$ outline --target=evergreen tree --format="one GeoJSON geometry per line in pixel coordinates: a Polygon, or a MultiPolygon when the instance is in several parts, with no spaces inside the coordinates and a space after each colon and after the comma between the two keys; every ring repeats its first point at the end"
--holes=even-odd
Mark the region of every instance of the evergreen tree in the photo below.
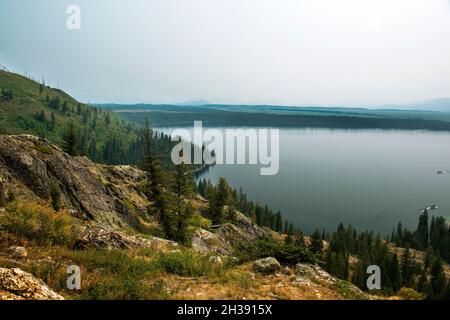
{"type": "Polygon", "coordinates": [[[178,214],[177,235],[177,242],[184,244],[189,244],[190,237],[189,236],[188,220],[191,218],[193,214],[193,210],[192,206],[188,205],[184,205],[184,210],[180,211],[179,216],[178,214]]]}
{"type": "Polygon", "coordinates": [[[52,128],[55,129],[56,125],[56,117],[54,112],[51,112],[51,120],[52,128]]]}
{"type": "Polygon", "coordinates": [[[280,232],[282,232],[283,224],[281,213],[279,210],[276,214],[275,225],[275,231],[280,232]]]}
{"type": "Polygon", "coordinates": [[[288,233],[289,235],[293,235],[295,232],[294,227],[291,221],[289,224],[288,233]]]}
{"type": "Polygon", "coordinates": [[[323,247],[323,243],[321,235],[319,230],[317,229],[316,229],[311,238],[311,249],[313,253],[319,253],[322,251],[323,247]]]}
{"type": "Polygon", "coordinates": [[[409,247],[409,245],[408,244],[404,250],[402,258],[403,262],[402,268],[402,272],[403,286],[408,287],[412,287],[413,285],[414,268],[413,268],[411,255],[409,247]]]}
{"type": "Polygon", "coordinates": [[[396,242],[397,246],[402,246],[404,242],[403,233],[403,228],[401,222],[399,222],[397,228],[396,238],[396,242]]]}
{"type": "Polygon", "coordinates": [[[443,270],[443,266],[442,261],[438,256],[434,261],[431,267],[430,273],[431,277],[431,290],[432,290],[429,296],[430,299],[440,299],[443,295],[445,293],[446,285],[446,278],[443,270]]]}
{"type": "Polygon", "coordinates": [[[177,165],[176,164],[175,179],[175,191],[178,197],[184,196],[188,196],[193,193],[192,192],[192,183],[193,177],[191,172],[186,164],[182,163],[177,165]]]}
{"type": "Polygon", "coordinates": [[[215,190],[215,192],[212,209],[212,218],[214,223],[217,224],[223,223],[224,218],[224,214],[223,209],[225,205],[227,205],[229,198],[229,188],[225,178],[221,177],[215,190]]]}
{"type": "Polygon", "coordinates": [[[428,223],[428,214],[427,210],[423,210],[425,211],[420,215],[417,229],[414,235],[415,237],[415,244],[417,249],[422,250],[428,247],[428,238],[429,234],[428,223]]]}
{"type": "Polygon", "coordinates": [[[74,124],[71,120],[67,129],[65,136],[64,135],[63,149],[65,152],[72,156],[76,156],[77,155],[78,143],[78,134],[74,124]]]}
{"type": "Polygon", "coordinates": [[[402,286],[403,281],[402,280],[401,272],[400,271],[400,267],[397,254],[394,254],[390,262],[390,265],[388,269],[389,271],[389,278],[391,286],[394,292],[398,291],[402,286]]]}

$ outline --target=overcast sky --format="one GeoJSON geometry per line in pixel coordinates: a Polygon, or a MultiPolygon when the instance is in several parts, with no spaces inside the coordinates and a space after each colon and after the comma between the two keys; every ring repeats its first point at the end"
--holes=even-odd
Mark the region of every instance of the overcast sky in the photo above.
{"type": "Polygon", "coordinates": [[[37,78],[45,77],[46,81],[67,91],[82,101],[132,103],[138,102],[169,103],[204,99],[216,103],[235,103],[297,105],[372,105],[410,102],[441,97],[450,97],[450,0],[83,0],[0,0],[0,64],[18,73],[26,72],[37,78]],[[66,26],[66,9],[71,3],[81,7],[81,30],[68,30],[66,26]]]}

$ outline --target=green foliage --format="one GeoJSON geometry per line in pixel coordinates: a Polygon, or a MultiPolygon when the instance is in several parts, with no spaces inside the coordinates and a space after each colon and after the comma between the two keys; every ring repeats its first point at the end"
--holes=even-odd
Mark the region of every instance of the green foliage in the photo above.
{"type": "MultiPolygon", "coordinates": [[[[252,219],[257,225],[268,227],[275,231],[289,233],[292,235],[300,235],[301,231],[293,227],[292,223],[283,220],[282,215],[279,211],[275,213],[266,206],[263,207],[259,204],[247,199],[247,196],[240,187],[239,191],[228,186],[228,191],[221,193],[227,195],[226,200],[229,207],[229,212],[233,212],[235,208],[252,219]],[[283,231],[283,225],[286,224],[287,226],[283,231]]],[[[198,183],[198,193],[207,199],[210,204],[210,208],[212,212],[212,216],[218,216],[223,219],[227,218],[232,221],[232,217],[224,215],[224,212],[218,211],[219,207],[215,205],[215,199],[217,195],[218,186],[214,186],[210,180],[200,179],[198,183]]],[[[222,181],[222,190],[225,185],[222,181]]]]}
{"type": "Polygon", "coordinates": [[[12,90],[7,89],[3,88],[2,87],[1,93],[1,97],[5,100],[12,100],[14,98],[14,94],[13,94],[12,90]]]}
{"type": "Polygon", "coordinates": [[[423,294],[420,293],[411,288],[402,288],[395,294],[406,300],[422,300],[423,298],[423,294]]]}
{"type": "Polygon", "coordinates": [[[350,111],[323,108],[321,107],[313,111],[310,107],[306,110],[298,107],[289,108],[289,112],[282,114],[278,106],[259,108],[243,105],[239,106],[239,110],[230,110],[230,106],[224,105],[202,106],[150,105],[125,106],[117,105],[113,108],[128,110],[120,113],[128,119],[136,123],[142,123],[146,115],[150,115],[152,122],[162,127],[176,123],[180,126],[192,126],[193,122],[201,120],[204,126],[221,127],[271,127],[290,128],[309,127],[355,129],[375,128],[384,129],[418,129],[441,130],[450,130],[449,117],[444,113],[435,115],[430,112],[420,112],[420,118],[417,111],[378,111],[361,110],[359,115],[355,108],[350,111]],[[147,112],[150,107],[152,112],[147,112]]]}
{"type": "Polygon", "coordinates": [[[415,247],[419,250],[423,250],[427,248],[429,243],[429,235],[428,216],[428,212],[425,210],[420,216],[418,226],[416,231],[414,234],[415,247]]]}
{"type": "Polygon", "coordinates": [[[56,211],[59,211],[61,208],[61,194],[59,186],[56,184],[52,184],[50,188],[50,196],[51,204],[52,208],[56,211]]]}
{"type": "Polygon", "coordinates": [[[430,273],[431,275],[431,291],[429,294],[428,298],[431,299],[442,299],[445,294],[446,287],[447,283],[445,275],[443,269],[443,265],[442,261],[438,256],[434,261],[431,267],[430,273]]]}
{"type": "Polygon", "coordinates": [[[17,203],[15,202],[7,206],[5,214],[0,217],[0,224],[8,231],[17,235],[22,236],[34,241],[39,244],[50,245],[50,244],[59,245],[69,245],[76,239],[77,235],[76,223],[69,213],[65,211],[56,212],[51,208],[32,202],[17,203]]]}
{"type": "MultiPolygon", "coordinates": [[[[136,127],[110,111],[79,103],[63,91],[49,87],[22,76],[4,71],[0,71],[0,88],[2,88],[0,99],[2,106],[3,116],[9,120],[5,123],[1,123],[3,132],[7,134],[29,133],[45,138],[51,142],[61,146],[65,146],[69,125],[73,122],[78,140],[71,143],[70,154],[87,154],[94,162],[112,164],[134,164],[142,158],[143,152],[138,136],[138,131],[136,127]],[[106,126],[104,118],[109,118],[109,125],[106,126]]],[[[170,140],[164,140],[164,144],[170,144],[170,140]]]]}
{"type": "Polygon", "coordinates": [[[45,145],[38,145],[36,148],[36,150],[44,154],[48,155],[52,155],[53,153],[52,149],[49,146],[45,145]]]}
{"type": "Polygon", "coordinates": [[[63,150],[67,153],[72,156],[76,156],[78,152],[78,134],[74,123],[71,121],[68,126],[66,134],[64,135],[63,150]]]}
{"type": "Polygon", "coordinates": [[[319,253],[322,251],[323,247],[323,243],[321,234],[319,230],[317,229],[316,229],[311,238],[311,249],[313,253],[319,253]]]}
{"type": "Polygon", "coordinates": [[[249,243],[243,244],[236,249],[236,254],[241,260],[246,261],[267,257],[274,257],[281,263],[292,265],[302,262],[309,263],[316,263],[317,261],[314,255],[310,252],[308,248],[296,243],[287,244],[275,240],[271,238],[261,238],[250,244],[249,243]]]}
{"type": "Polygon", "coordinates": [[[8,190],[7,195],[7,203],[11,203],[15,201],[16,197],[15,193],[11,190],[8,190]]]}
{"type": "Polygon", "coordinates": [[[170,252],[164,253],[162,252],[158,255],[155,261],[160,268],[162,270],[168,273],[183,276],[199,277],[204,276],[219,275],[222,271],[223,266],[217,263],[209,256],[196,253],[191,250],[187,250],[188,251],[170,252]]]}
{"type": "Polygon", "coordinates": [[[216,185],[214,196],[210,205],[211,214],[212,218],[214,224],[219,224],[224,222],[224,206],[229,203],[229,187],[224,177],[220,177],[217,186],[216,185]]]}
{"type": "Polygon", "coordinates": [[[398,224],[397,230],[392,232],[391,241],[397,244],[397,246],[404,247],[408,246],[415,249],[424,250],[430,247],[434,250],[434,253],[438,255],[447,262],[450,262],[450,229],[445,218],[433,216],[429,225],[428,224],[428,213],[425,211],[419,218],[417,230],[413,232],[407,229],[402,227],[401,223],[398,224]]]}

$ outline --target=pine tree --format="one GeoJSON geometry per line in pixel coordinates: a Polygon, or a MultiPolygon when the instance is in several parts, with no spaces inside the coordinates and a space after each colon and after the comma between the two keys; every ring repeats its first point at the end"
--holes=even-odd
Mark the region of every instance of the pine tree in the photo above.
{"type": "Polygon", "coordinates": [[[443,265],[442,261],[438,256],[434,261],[431,267],[430,273],[431,277],[431,292],[429,296],[430,299],[440,299],[444,293],[444,291],[446,288],[446,278],[443,269],[443,265]]]}
{"type": "Polygon", "coordinates": [[[193,177],[191,172],[186,164],[182,163],[177,165],[176,164],[175,177],[175,191],[178,197],[185,196],[189,196],[192,192],[192,183],[193,177]]]}
{"type": "Polygon", "coordinates": [[[403,228],[401,222],[399,222],[397,228],[396,238],[396,242],[397,246],[402,246],[404,243],[403,232],[403,228]]]}
{"type": "Polygon", "coordinates": [[[400,267],[397,254],[394,254],[390,262],[390,265],[388,269],[389,271],[389,277],[392,288],[394,292],[398,291],[402,286],[403,281],[402,280],[401,272],[400,271],[400,267]]]}
{"type": "Polygon", "coordinates": [[[188,222],[190,218],[191,218],[193,214],[193,210],[192,206],[188,205],[184,205],[184,210],[180,210],[179,214],[178,215],[177,228],[177,232],[176,241],[183,244],[189,244],[190,237],[189,236],[188,222]]]}
{"type": "Polygon", "coordinates": [[[39,113],[38,113],[36,117],[38,121],[43,122],[47,121],[46,120],[46,116],[44,111],[43,110],[39,113]]]}
{"type": "Polygon", "coordinates": [[[293,235],[295,232],[294,227],[292,222],[289,222],[288,233],[289,235],[293,235]]]}
{"type": "Polygon", "coordinates": [[[279,210],[276,214],[275,227],[275,231],[280,232],[282,232],[283,225],[282,218],[280,211],[279,210]]]}
{"type": "Polygon", "coordinates": [[[51,112],[51,120],[52,128],[55,129],[56,125],[56,117],[54,112],[51,112]]]}
{"type": "Polygon", "coordinates": [[[322,251],[323,247],[323,243],[321,235],[319,230],[317,229],[316,229],[311,238],[311,251],[314,253],[319,253],[322,251]]]}
{"type": "Polygon", "coordinates": [[[213,199],[212,210],[212,218],[214,223],[217,224],[223,223],[224,218],[224,214],[223,209],[225,205],[227,205],[229,198],[229,188],[225,178],[221,177],[215,190],[214,201],[213,199]]]}
{"type": "Polygon", "coordinates": [[[74,124],[72,120],[69,124],[68,128],[64,137],[63,146],[63,150],[67,153],[72,156],[76,156],[77,155],[78,143],[78,134],[74,124]]]}
{"type": "Polygon", "coordinates": [[[415,245],[417,249],[422,250],[428,247],[429,230],[428,227],[428,214],[427,210],[423,210],[425,211],[420,215],[417,229],[414,235],[415,241],[415,245]]]}
{"type": "Polygon", "coordinates": [[[327,253],[326,260],[326,268],[329,273],[333,275],[336,275],[338,271],[337,256],[335,252],[329,250],[327,253]]]}
{"type": "Polygon", "coordinates": [[[409,245],[408,244],[404,250],[402,258],[403,262],[402,268],[402,272],[403,286],[408,287],[412,287],[413,285],[413,278],[414,272],[411,259],[411,255],[409,247],[409,245]]]}

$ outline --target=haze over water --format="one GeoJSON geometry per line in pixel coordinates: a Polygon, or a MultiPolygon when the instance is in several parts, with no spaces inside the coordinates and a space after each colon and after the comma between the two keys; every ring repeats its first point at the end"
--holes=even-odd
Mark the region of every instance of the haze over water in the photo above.
{"type": "Polygon", "coordinates": [[[334,230],[340,222],[351,224],[360,230],[370,229],[388,235],[399,221],[411,228],[416,226],[421,208],[434,204],[439,205],[439,209],[430,213],[450,217],[450,175],[437,175],[435,171],[450,169],[450,133],[415,131],[300,129],[280,129],[280,169],[278,174],[273,176],[260,176],[258,165],[216,165],[200,176],[216,182],[223,175],[232,187],[237,188],[242,187],[250,199],[267,205],[274,210],[281,210],[283,216],[306,232],[311,232],[316,228],[334,230]]]}

